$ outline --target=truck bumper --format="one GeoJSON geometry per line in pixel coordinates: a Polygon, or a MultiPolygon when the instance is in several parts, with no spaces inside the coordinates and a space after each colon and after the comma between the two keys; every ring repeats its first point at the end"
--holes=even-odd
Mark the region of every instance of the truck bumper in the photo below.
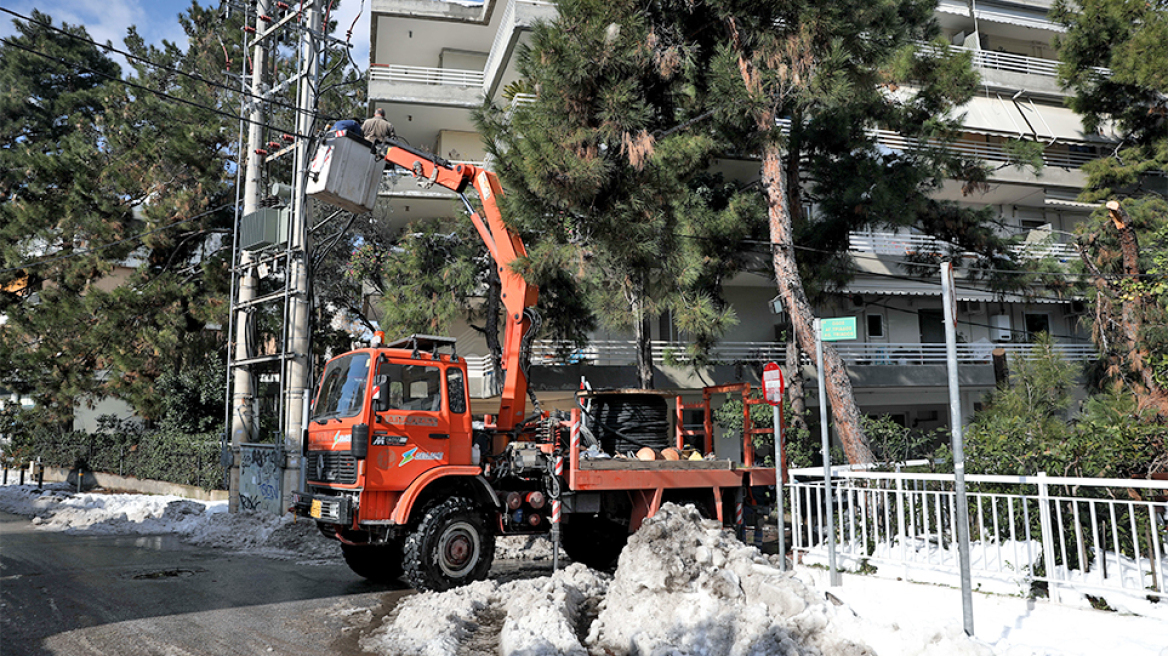
{"type": "Polygon", "coordinates": [[[309,517],[319,522],[337,524],[346,526],[352,523],[354,509],[351,500],[345,496],[336,496],[320,495],[303,492],[293,492],[291,496],[292,500],[292,511],[298,516],[309,517]]]}

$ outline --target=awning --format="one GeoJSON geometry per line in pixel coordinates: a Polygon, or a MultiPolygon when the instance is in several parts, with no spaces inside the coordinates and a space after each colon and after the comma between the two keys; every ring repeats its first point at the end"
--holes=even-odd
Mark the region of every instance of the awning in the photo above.
{"type": "MultiPolygon", "coordinates": [[[[840,291],[845,294],[854,294],[888,296],[942,296],[941,284],[922,281],[906,280],[872,279],[857,278],[843,287],[840,291]]],[[[1024,303],[1070,303],[1072,299],[1061,299],[1050,296],[1043,296],[1028,298],[1014,294],[1000,294],[976,288],[970,283],[957,280],[955,286],[955,298],[959,301],[1009,302],[1024,303]]]]}
{"type": "MultiPolygon", "coordinates": [[[[1064,27],[1047,19],[1047,9],[1040,7],[1007,7],[974,0],[973,5],[977,19],[981,21],[1009,24],[1028,28],[1059,32],[1066,32],[1064,27]]],[[[970,3],[959,0],[942,0],[937,7],[937,11],[944,13],[966,17],[970,17],[970,3]]]]}
{"type": "Polygon", "coordinates": [[[953,110],[954,117],[964,114],[964,130],[970,132],[997,135],[1006,135],[1018,137],[1026,135],[1029,131],[1026,123],[1014,102],[1007,98],[993,97],[974,97],[967,103],[953,110]]]}
{"type": "Polygon", "coordinates": [[[1026,125],[1027,134],[1046,141],[1054,140],[1066,142],[1113,142],[1119,140],[1113,135],[1090,133],[1084,131],[1081,118],[1069,108],[1039,104],[1027,99],[1012,101],[1026,125]]]}
{"type": "Polygon", "coordinates": [[[1067,107],[1040,104],[1022,96],[1016,100],[1008,96],[995,95],[994,97],[975,97],[966,104],[952,110],[954,116],[964,114],[964,130],[968,132],[1011,137],[1026,137],[1041,141],[1092,143],[1114,142],[1118,140],[1113,134],[1097,134],[1084,132],[1080,117],[1067,107]]]}

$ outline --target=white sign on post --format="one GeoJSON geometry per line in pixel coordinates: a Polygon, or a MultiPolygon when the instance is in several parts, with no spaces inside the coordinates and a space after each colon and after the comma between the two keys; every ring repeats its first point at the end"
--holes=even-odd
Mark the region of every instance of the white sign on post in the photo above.
{"type": "Polygon", "coordinates": [[[765,400],[771,405],[781,405],[784,391],[784,379],[781,369],[777,363],[769,362],[764,365],[763,374],[763,384],[765,400]]]}

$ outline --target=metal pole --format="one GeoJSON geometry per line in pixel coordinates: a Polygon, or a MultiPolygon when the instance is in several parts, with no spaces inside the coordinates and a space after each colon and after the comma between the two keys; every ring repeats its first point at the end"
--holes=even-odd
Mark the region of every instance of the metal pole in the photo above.
{"type": "Polygon", "coordinates": [[[943,262],[941,266],[942,282],[942,296],[944,313],[951,422],[951,437],[955,477],[956,517],[952,518],[957,529],[964,628],[967,635],[974,636],[969,547],[968,504],[966,496],[963,447],[962,418],[956,346],[956,304],[953,287],[953,271],[951,262],[943,262]]]}
{"type": "Polygon", "coordinates": [[[301,76],[299,82],[297,128],[299,135],[295,150],[292,219],[289,231],[289,256],[288,261],[290,284],[287,313],[288,321],[284,351],[287,355],[284,380],[285,402],[283,425],[285,431],[284,443],[289,455],[280,465],[284,470],[281,485],[283,507],[289,506],[291,493],[300,483],[302,442],[307,425],[306,402],[310,385],[309,376],[310,360],[309,287],[308,202],[306,188],[311,144],[307,137],[314,129],[320,73],[320,41],[317,37],[322,29],[320,3],[314,2],[308,9],[308,29],[301,32],[301,76]]]}
{"type": "Polygon", "coordinates": [[[774,432],[774,450],[776,483],[775,490],[778,534],[777,538],[778,552],[780,560],[780,571],[785,571],[785,555],[786,551],[784,529],[783,468],[783,432],[781,410],[781,405],[772,405],[774,432]]]}
{"type": "MultiPolygon", "coordinates": [[[[263,81],[266,64],[266,44],[258,40],[253,50],[250,91],[252,95],[246,151],[247,160],[243,198],[243,214],[247,215],[259,209],[263,156],[259,151],[263,142],[264,104],[258,97],[265,94],[263,81]]],[[[257,422],[252,375],[247,367],[235,367],[232,397],[231,436],[233,453],[238,453],[243,442],[253,440],[257,422]]],[[[249,319],[252,315],[252,308],[235,311],[235,346],[232,360],[246,360],[252,356],[249,349],[254,327],[249,319]]],[[[240,276],[236,304],[244,304],[255,298],[257,281],[255,276],[254,253],[242,250],[239,257],[240,276]]],[[[239,465],[233,461],[230,471],[229,511],[239,511],[239,465]]],[[[257,16],[255,22],[257,33],[262,33],[267,25],[261,17],[268,14],[269,0],[258,0],[256,7],[257,16]]]]}
{"type": "Polygon", "coordinates": [[[815,318],[814,325],[817,365],[817,379],[820,413],[822,453],[825,486],[826,520],[829,568],[829,583],[832,587],[841,585],[842,581],[837,568],[834,525],[834,514],[835,510],[832,499],[832,481],[827,403],[825,384],[821,319],[815,318]]]}

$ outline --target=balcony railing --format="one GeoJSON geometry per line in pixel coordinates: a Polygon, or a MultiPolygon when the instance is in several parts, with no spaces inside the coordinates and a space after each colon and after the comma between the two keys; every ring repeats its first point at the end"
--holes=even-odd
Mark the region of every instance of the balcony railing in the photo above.
{"type": "Polygon", "coordinates": [[[376,81],[432,85],[453,86],[466,88],[473,87],[481,88],[484,84],[485,75],[482,71],[455,69],[419,67],[391,64],[371,64],[369,73],[370,81],[376,81]]]}
{"type": "MultiPolygon", "coordinates": [[[[1009,162],[1013,159],[1001,143],[989,143],[960,140],[948,145],[952,150],[969,156],[990,161],[1009,162]]],[[[1097,155],[1090,153],[1080,153],[1049,148],[1043,152],[1043,160],[1046,165],[1061,168],[1078,168],[1090,161],[1098,159],[1097,155]]],[[[910,150],[923,147],[917,139],[905,137],[896,132],[885,130],[874,130],[878,143],[895,150],[910,150]]]]}
{"type": "MultiPolygon", "coordinates": [[[[577,364],[608,366],[632,366],[636,360],[636,345],[633,341],[610,340],[595,341],[579,349],[569,343],[550,340],[536,340],[533,344],[531,361],[533,365],[555,366],[577,364]]],[[[945,344],[899,343],[852,343],[836,342],[835,347],[848,365],[859,366],[924,365],[944,365],[947,358],[945,344]]],[[[722,342],[711,351],[710,358],[717,364],[775,362],[786,365],[786,348],[784,344],[769,342],[722,342]]],[[[1003,348],[1009,357],[1029,357],[1035,346],[1028,344],[978,342],[957,344],[958,361],[967,364],[990,364],[992,350],[1003,348]]],[[[651,343],[653,364],[664,365],[666,353],[671,353],[676,361],[683,361],[687,343],[655,340],[651,343]]],[[[1095,357],[1094,345],[1089,343],[1075,344],[1056,344],[1056,351],[1068,361],[1084,361],[1095,357]]],[[[804,364],[810,364],[809,357],[803,356],[804,364]]]]}

